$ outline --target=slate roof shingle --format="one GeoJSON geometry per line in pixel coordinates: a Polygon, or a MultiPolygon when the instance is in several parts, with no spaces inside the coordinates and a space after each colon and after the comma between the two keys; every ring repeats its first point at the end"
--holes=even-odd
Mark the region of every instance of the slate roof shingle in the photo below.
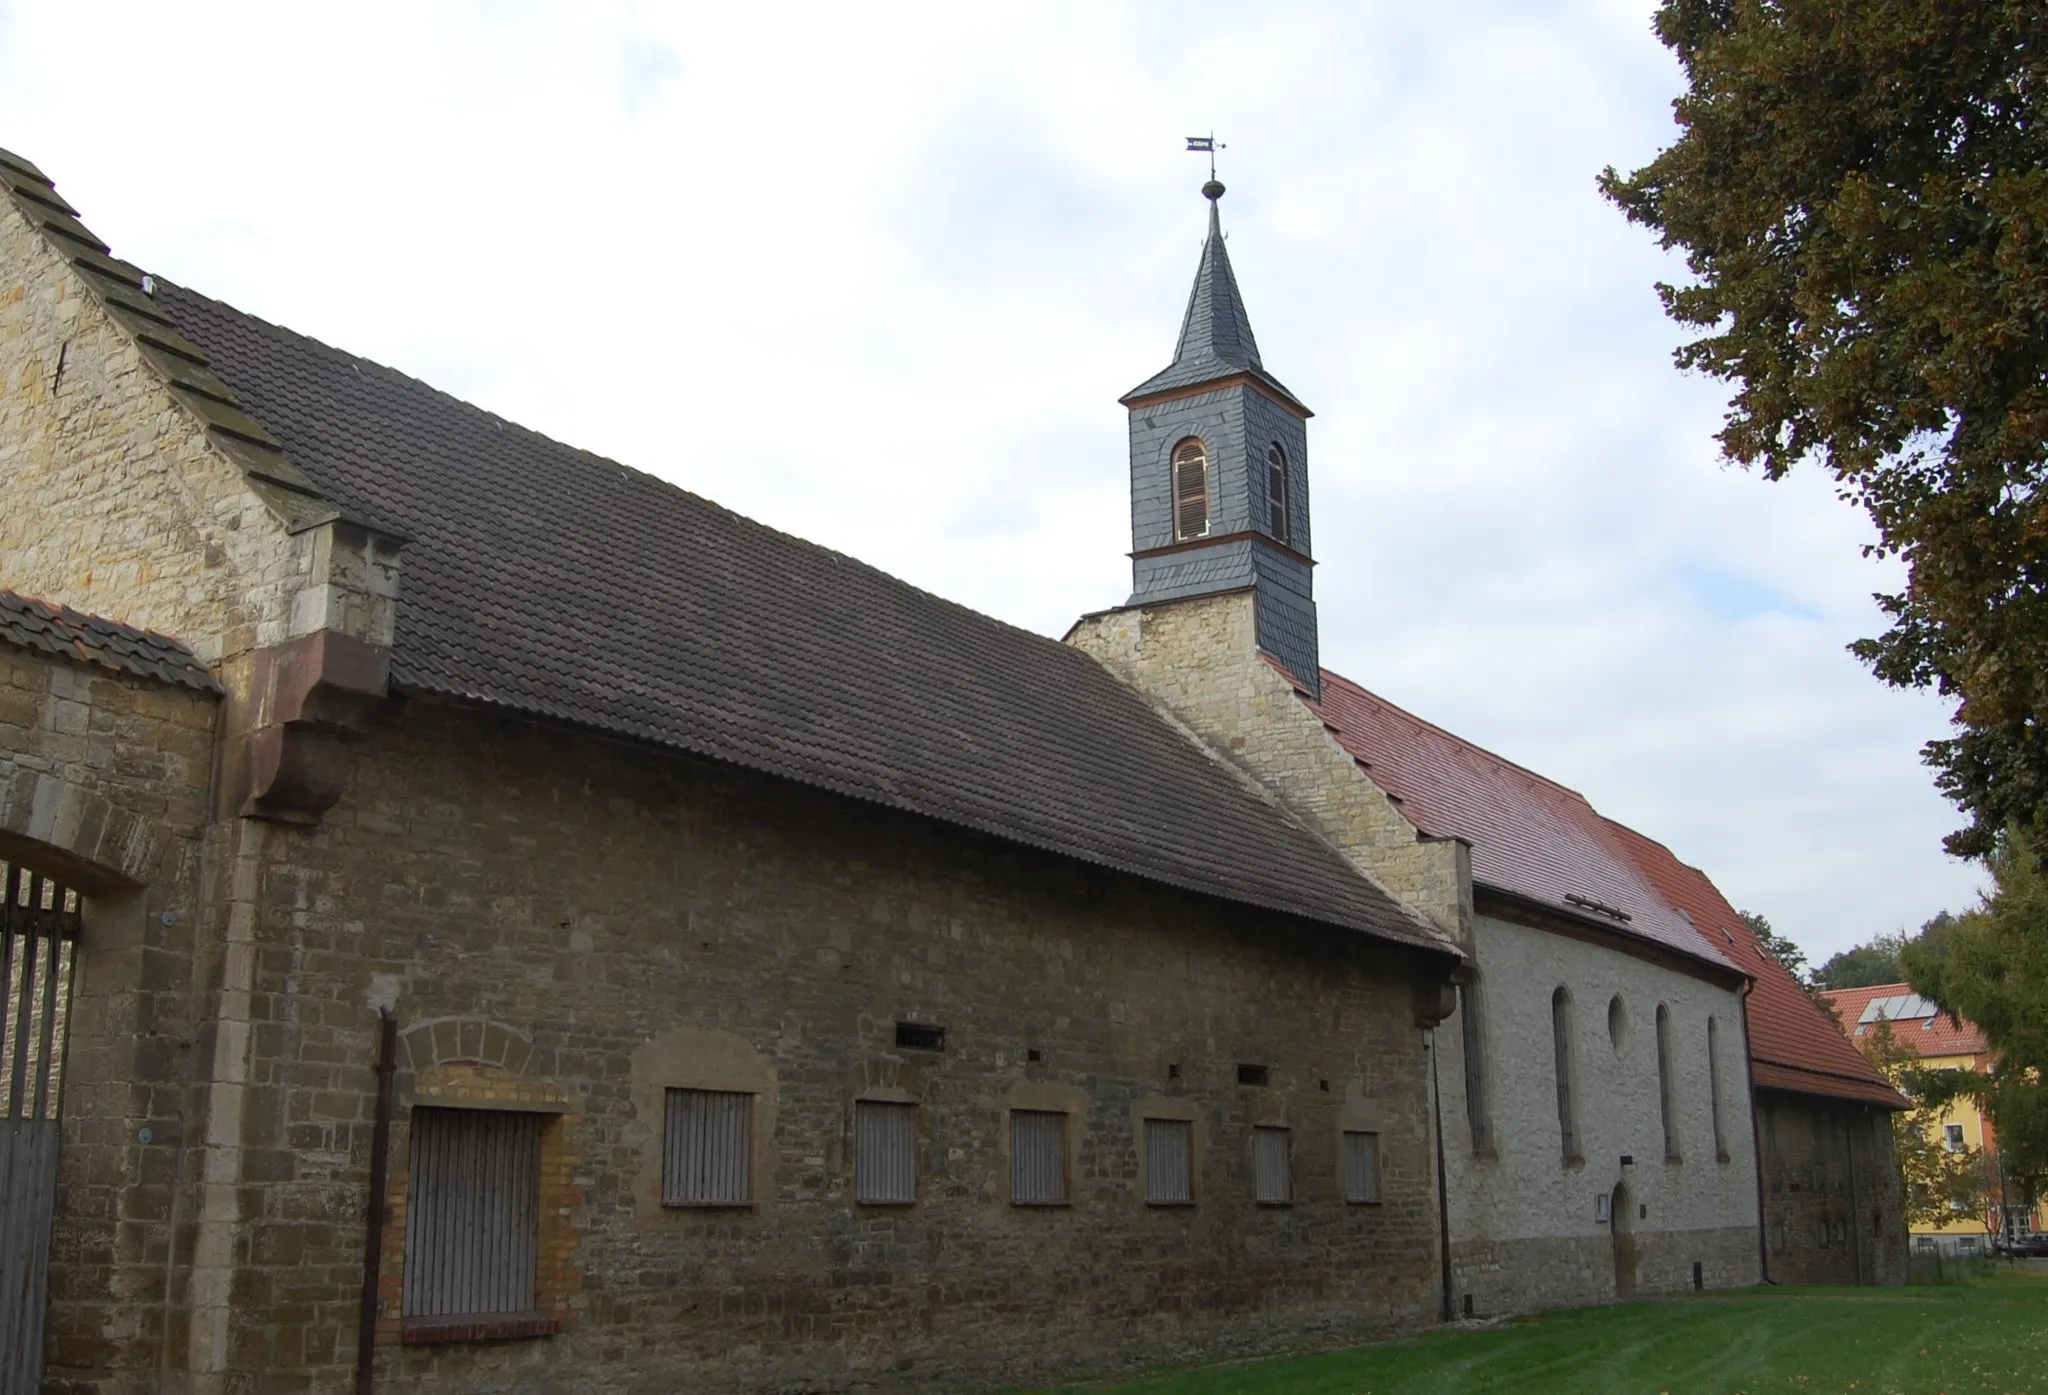
{"type": "Polygon", "coordinates": [[[1852,1100],[1897,1109],[1907,1104],[1776,958],[1765,951],[1749,927],[1702,871],[1684,864],[1665,846],[1609,819],[1608,827],[1667,900],[1690,916],[1694,928],[1711,942],[1718,939],[1731,959],[1750,974],[1754,983],[1745,1010],[1755,1082],[1760,1087],[1852,1100]]]}
{"type": "Polygon", "coordinates": [[[34,652],[55,655],[104,668],[218,695],[223,689],[208,668],[178,641],[163,635],[0,589],[0,641],[34,652]]]}
{"type": "Polygon", "coordinates": [[[160,281],[155,301],[331,502],[408,533],[391,670],[396,686],[555,718],[739,765],[1221,899],[1288,913],[1448,956],[1459,954],[1449,940],[1354,871],[1336,851],[1160,718],[1143,699],[1082,653],[928,594],[862,563],[751,521],[661,480],[543,437],[395,372],[160,281]]]}
{"type": "Polygon", "coordinates": [[[1618,843],[1605,820],[1583,796],[1438,728],[1325,668],[1320,702],[1303,694],[1302,701],[1319,716],[1345,750],[1365,765],[1372,780],[1397,800],[1404,816],[1426,835],[1458,837],[1471,846],[1473,882],[1533,901],[1726,971],[1741,967],[1695,932],[1658,891],[1618,843]],[[1626,922],[1605,916],[1567,899],[1575,896],[1627,914],[1626,922]]]}

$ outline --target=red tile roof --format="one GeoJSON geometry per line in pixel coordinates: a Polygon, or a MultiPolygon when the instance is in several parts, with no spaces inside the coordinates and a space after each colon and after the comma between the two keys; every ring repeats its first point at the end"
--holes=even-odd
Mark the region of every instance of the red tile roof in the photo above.
{"type": "MultiPolygon", "coordinates": [[[[1923,1056],[1969,1055],[1984,1054],[1989,1050],[1980,1029],[1968,1021],[1960,1021],[1942,1010],[1928,1015],[1894,1016],[1893,1029],[1896,1039],[1910,1044],[1923,1056]]],[[[1868,1005],[1877,998],[1917,996],[1910,984],[1896,983],[1830,991],[1822,995],[1834,1004],[1840,1016],[1842,1030],[1857,1038],[1868,1037],[1875,1024],[1860,1022],[1868,1005]]]]}
{"type": "Polygon", "coordinates": [[[1302,698],[1419,830],[1429,835],[1457,837],[1471,845],[1474,882],[1634,936],[1719,968],[1748,969],[1692,929],[1631,858],[1607,823],[1582,795],[1438,728],[1334,673],[1324,669],[1322,701],[1302,698]],[[1628,918],[1620,920],[1573,902],[1574,897],[1615,909],[1628,918]]]}
{"type": "Polygon", "coordinates": [[[0,642],[213,694],[223,691],[211,672],[175,639],[60,605],[0,589],[0,642]]]}
{"type": "Polygon", "coordinates": [[[1704,873],[1679,861],[1665,846],[1610,820],[1608,827],[1664,897],[1690,917],[1694,928],[1711,942],[1719,940],[1725,953],[1755,980],[1746,1008],[1756,1086],[1857,1100],[1899,1109],[1907,1103],[1845,1036],[1776,958],[1765,952],[1749,928],[1704,873]]]}

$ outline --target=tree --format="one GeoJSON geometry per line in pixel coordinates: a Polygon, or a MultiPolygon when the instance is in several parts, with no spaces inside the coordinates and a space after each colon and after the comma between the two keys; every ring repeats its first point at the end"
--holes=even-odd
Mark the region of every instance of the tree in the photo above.
{"type": "Polygon", "coordinates": [[[1925,935],[1905,948],[1902,959],[1913,988],[1983,1032],[1994,1063],[1983,1073],[1953,1073],[1953,1078],[1927,1082],[1929,1097],[1972,1095],[1994,1127],[2003,1177],[2014,1198],[2033,1206],[2048,1189],[2048,872],[2044,872],[2039,847],[2015,831],[2000,839],[1987,860],[1993,883],[1977,908],[1949,921],[1939,936],[1925,935]]]}
{"type": "Polygon", "coordinates": [[[1946,1092],[1934,1078],[1959,1074],[1951,1071],[1931,1072],[1919,1066],[1918,1049],[1895,1034],[1889,1020],[1880,1019],[1871,1033],[1855,1041],[1859,1049],[1912,1103],[1911,1109],[1892,1113],[1895,1150],[1905,1188],[1904,1214],[1909,1225],[1940,1225],[1965,1214],[1984,1222],[1993,1211],[1984,1182],[1987,1175],[1980,1149],[1951,1150],[1947,1145],[1943,1125],[1956,1093],[1946,1092]]]}
{"type": "Polygon", "coordinates": [[[1719,441],[1727,458],[1778,479],[1802,461],[1816,460],[1877,525],[1876,553],[1904,559],[1906,589],[1878,597],[1891,628],[1852,647],[1884,682],[1935,689],[1957,700],[1955,734],[1924,749],[1942,787],[1971,821],[1947,840],[1956,855],[1984,856],[2006,824],[2048,825],[2048,408],[2048,4],[2020,0],[1664,0],[1654,26],[1683,64],[1688,90],[1674,103],[1680,139],[1631,176],[1605,170],[1599,186],[1625,213],[1686,255],[1691,284],[1657,287],[1669,317],[1702,334],[1677,350],[1677,363],[1736,386],[1719,441]]]}
{"type": "Polygon", "coordinates": [[[1813,971],[1814,978],[1830,990],[1863,987],[1903,981],[1904,976],[1899,954],[1905,942],[1903,934],[1880,934],[1868,942],[1837,953],[1813,971]]]}
{"type": "Polygon", "coordinates": [[[1794,941],[1777,933],[1763,914],[1739,910],[1738,915],[1745,922],[1763,950],[1779,962],[1803,990],[1831,1017],[1839,1021],[1839,1016],[1833,1004],[1823,997],[1816,976],[1809,966],[1803,951],[1794,941]]]}

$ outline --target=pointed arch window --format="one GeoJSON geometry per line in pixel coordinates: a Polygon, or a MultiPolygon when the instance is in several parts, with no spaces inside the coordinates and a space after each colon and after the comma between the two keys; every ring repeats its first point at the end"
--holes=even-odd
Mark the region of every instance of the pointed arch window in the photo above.
{"type": "Polygon", "coordinates": [[[1717,1162],[1728,1162],[1730,1158],[1723,1118],[1722,1089],[1718,1024],[1717,1018],[1709,1016],[1707,1034],[1712,1116],[1717,1162]]]}
{"type": "Polygon", "coordinates": [[[1675,1162],[1681,1159],[1680,1138],[1675,1090],[1671,1018],[1667,1005],[1660,1003],[1656,1010],[1655,1021],[1660,1103],[1666,1160],[1675,1162]]]}
{"type": "Polygon", "coordinates": [[[1269,532],[1274,539],[1282,543],[1290,542],[1287,456],[1282,446],[1276,442],[1269,447],[1267,460],[1268,476],[1269,532]]]}
{"type": "Polygon", "coordinates": [[[1210,526],[1209,483],[1209,460],[1205,444],[1200,439],[1191,437],[1177,444],[1172,454],[1175,541],[1187,541],[1207,536],[1210,526]]]}
{"type": "Polygon", "coordinates": [[[1567,1162],[1577,1162],[1583,1159],[1579,1138],[1575,1092],[1572,1008],[1571,995],[1561,984],[1552,995],[1553,1042],[1557,1103],[1562,1158],[1567,1162]]]}

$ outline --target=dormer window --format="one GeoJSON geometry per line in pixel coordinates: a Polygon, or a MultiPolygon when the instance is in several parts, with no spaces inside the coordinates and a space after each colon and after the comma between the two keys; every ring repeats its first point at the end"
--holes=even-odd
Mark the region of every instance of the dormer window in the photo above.
{"type": "Polygon", "coordinates": [[[1287,484],[1287,460],[1284,450],[1277,442],[1270,446],[1267,459],[1268,467],[1268,497],[1271,537],[1284,544],[1289,541],[1289,518],[1287,484]]]}
{"type": "Polygon", "coordinates": [[[1197,438],[1186,438],[1175,447],[1172,456],[1175,541],[1187,541],[1207,536],[1210,524],[1208,477],[1209,464],[1205,444],[1197,438]]]}

